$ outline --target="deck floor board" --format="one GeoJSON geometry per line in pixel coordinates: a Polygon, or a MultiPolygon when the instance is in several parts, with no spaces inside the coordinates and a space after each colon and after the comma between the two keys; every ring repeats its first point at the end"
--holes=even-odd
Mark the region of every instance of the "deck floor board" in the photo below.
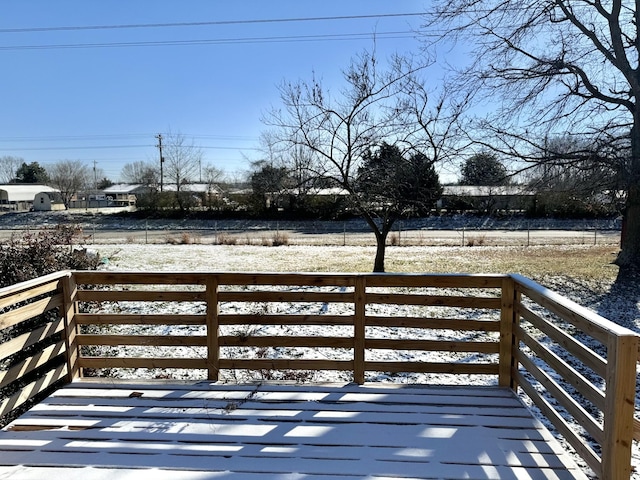
{"type": "Polygon", "coordinates": [[[584,480],[588,479],[561,446],[509,390],[496,387],[432,387],[401,385],[278,385],[274,384],[236,385],[195,382],[165,383],[161,384],[77,381],[60,390],[0,431],[0,479],[89,480],[143,478],[183,480],[223,479],[228,480],[296,479],[313,480],[342,479],[482,479],[584,480]]]}

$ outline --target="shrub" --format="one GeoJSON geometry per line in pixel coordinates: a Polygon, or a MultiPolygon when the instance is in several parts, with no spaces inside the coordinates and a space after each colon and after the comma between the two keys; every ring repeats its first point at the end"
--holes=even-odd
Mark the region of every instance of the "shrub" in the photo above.
{"type": "Polygon", "coordinates": [[[220,245],[236,245],[238,242],[238,238],[225,233],[223,233],[216,236],[216,243],[220,245]]]}
{"type": "Polygon", "coordinates": [[[281,246],[288,245],[289,243],[289,237],[287,233],[279,232],[277,232],[273,234],[273,235],[271,243],[272,246],[281,246]]]}
{"type": "Polygon", "coordinates": [[[201,239],[199,235],[193,234],[189,232],[182,232],[178,237],[168,236],[165,239],[165,243],[173,245],[186,245],[197,244],[201,243],[201,239]]]}
{"type": "Polygon", "coordinates": [[[470,237],[467,242],[467,246],[470,247],[477,246],[481,246],[485,244],[486,238],[484,235],[480,235],[482,236],[474,237],[470,237]]]}
{"type": "Polygon", "coordinates": [[[61,270],[70,269],[77,269],[81,270],[96,269],[100,262],[100,258],[97,254],[79,246],[75,242],[80,236],[82,231],[78,226],[59,225],[55,228],[35,231],[26,231],[21,234],[12,236],[8,243],[0,247],[0,286],[7,286],[61,270]]]}

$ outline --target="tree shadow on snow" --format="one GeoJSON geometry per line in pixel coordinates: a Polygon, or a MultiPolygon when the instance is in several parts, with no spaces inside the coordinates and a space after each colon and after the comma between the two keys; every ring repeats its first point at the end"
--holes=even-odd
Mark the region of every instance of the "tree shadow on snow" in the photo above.
{"type": "Polygon", "coordinates": [[[598,303],[597,312],[602,316],[620,325],[630,329],[636,332],[640,332],[640,274],[632,275],[627,274],[623,276],[619,274],[616,280],[611,286],[610,290],[601,299],[598,303]]]}

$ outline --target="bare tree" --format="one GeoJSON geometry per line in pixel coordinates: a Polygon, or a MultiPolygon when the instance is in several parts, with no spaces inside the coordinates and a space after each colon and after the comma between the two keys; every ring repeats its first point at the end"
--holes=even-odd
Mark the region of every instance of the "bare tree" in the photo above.
{"type": "Polygon", "coordinates": [[[203,202],[210,211],[217,207],[219,208],[222,200],[220,193],[219,184],[225,180],[224,172],[220,169],[210,164],[203,166],[203,175],[202,180],[207,184],[207,190],[204,195],[203,202]]]}
{"type": "Polygon", "coordinates": [[[4,156],[0,158],[0,184],[5,183],[11,183],[16,177],[16,172],[24,162],[22,158],[11,156],[4,156]]]}
{"type": "Polygon", "coordinates": [[[196,146],[193,142],[188,142],[186,138],[181,134],[170,134],[166,136],[164,147],[164,154],[165,164],[164,173],[169,180],[179,186],[179,185],[196,181],[199,177],[199,171],[203,156],[201,148],[196,146]]]}
{"type": "Polygon", "coordinates": [[[374,271],[384,271],[386,238],[397,215],[380,218],[375,202],[369,202],[358,186],[359,167],[372,149],[386,142],[408,149],[426,146],[437,148],[422,151],[432,160],[440,159],[453,128],[441,128],[441,122],[449,108],[443,102],[427,103],[427,90],[419,75],[425,66],[414,65],[411,59],[397,56],[390,60],[388,69],[382,71],[374,54],[365,52],[353,59],[347,69],[343,71],[344,87],[336,94],[323,86],[320,80],[314,77],[309,81],[285,82],[279,87],[283,108],[271,111],[262,121],[273,128],[278,138],[291,151],[301,148],[312,160],[304,166],[312,178],[321,179],[324,184],[340,188],[347,193],[355,210],[363,217],[375,235],[377,246],[374,271]]]}
{"type": "Polygon", "coordinates": [[[296,144],[284,143],[280,141],[277,134],[272,131],[263,131],[260,136],[260,145],[264,155],[263,159],[257,162],[252,162],[253,170],[252,178],[256,172],[267,165],[273,168],[285,168],[288,187],[295,190],[295,195],[291,196],[291,203],[290,207],[294,209],[303,210],[307,207],[310,196],[319,188],[323,186],[321,181],[312,173],[317,170],[315,162],[317,158],[311,149],[302,144],[296,144]]]}
{"type": "Polygon", "coordinates": [[[152,163],[141,161],[136,161],[136,162],[124,164],[120,175],[121,179],[126,182],[132,184],[141,184],[149,186],[159,184],[159,175],[158,170],[152,163]]]}
{"type": "Polygon", "coordinates": [[[617,259],[621,273],[640,270],[640,108],[640,51],[638,3],[616,0],[605,2],[586,0],[534,0],[527,2],[508,0],[497,2],[490,0],[441,0],[434,7],[426,27],[431,39],[436,31],[446,40],[473,40],[472,65],[463,72],[464,86],[496,100],[502,107],[488,124],[505,151],[535,160],[545,139],[552,135],[597,136],[600,144],[613,144],[625,139],[630,140],[630,155],[627,173],[627,194],[621,250],[617,259]]]}
{"type": "Polygon", "coordinates": [[[169,133],[166,138],[163,157],[165,160],[164,175],[176,186],[175,195],[176,202],[181,211],[188,209],[190,204],[189,199],[189,191],[188,184],[193,182],[199,179],[203,156],[201,148],[190,142],[181,134],[173,134],[169,133]]]}
{"type": "Polygon", "coordinates": [[[52,165],[47,169],[51,186],[59,190],[65,207],[69,208],[72,197],[82,190],[91,185],[93,179],[89,167],[80,161],[64,160],[52,165]]]}

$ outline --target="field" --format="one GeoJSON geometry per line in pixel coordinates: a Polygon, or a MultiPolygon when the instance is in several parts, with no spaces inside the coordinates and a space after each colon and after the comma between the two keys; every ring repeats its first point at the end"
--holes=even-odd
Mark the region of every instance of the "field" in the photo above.
{"type": "MultiPolygon", "coordinates": [[[[102,244],[92,246],[105,261],[105,268],[123,270],[237,271],[320,272],[371,272],[375,250],[374,246],[305,246],[295,245],[272,247],[253,245],[167,244],[102,244]]],[[[574,281],[581,285],[588,284],[595,290],[607,289],[616,278],[618,268],[612,264],[617,252],[615,244],[593,246],[583,245],[517,247],[499,247],[491,246],[461,247],[387,246],[386,270],[390,272],[477,273],[520,273],[542,282],[548,278],[562,279],[570,284],[574,281]]]]}

